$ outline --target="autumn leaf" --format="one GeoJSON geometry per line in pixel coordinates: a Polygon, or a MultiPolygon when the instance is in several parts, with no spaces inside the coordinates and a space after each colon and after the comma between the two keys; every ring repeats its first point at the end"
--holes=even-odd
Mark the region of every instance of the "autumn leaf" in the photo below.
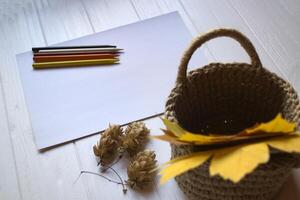
{"type": "Polygon", "coordinates": [[[215,142],[229,140],[235,137],[234,135],[230,136],[209,136],[198,134],[186,133],[177,138],[179,139],[177,140],[188,142],[199,142],[199,144],[204,143],[202,144],[209,143],[213,143],[215,142]]]}
{"type": "Polygon", "coordinates": [[[199,166],[212,157],[211,163],[209,168],[210,176],[219,175],[225,179],[228,179],[234,182],[238,182],[247,174],[253,171],[259,164],[268,162],[269,158],[269,150],[267,145],[263,143],[253,144],[241,146],[236,146],[228,148],[224,148],[220,150],[216,150],[200,152],[177,158],[166,163],[167,167],[166,167],[159,173],[162,175],[160,183],[162,184],[166,182],[172,178],[199,166]]]}
{"type": "Polygon", "coordinates": [[[257,168],[261,164],[269,162],[269,147],[271,147],[289,153],[300,153],[300,133],[295,131],[296,127],[296,123],[292,123],[282,118],[281,114],[278,114],[274,119],[266,123],[257,124],[256,126],[246,129],[234,135],[217,135],[212,133],[200,134],[191,133],[183,129],[177,124],[164,119],[164,122],[167,128],[164,136],[153,136],[157,139],[160,139],[177,145],[181,144],[198,145],[226,144],[233,141],[248,140],[248,143],[239,144],[230,144],[230,147],[226,146],[208,151],[203,151],[176,158],[164,164],[161,172],[161,183],[165,183],[170,179],[183,173],[202,165],[206,161],[211,158],[209,169],[210,176],[218,175],[226,180],[230,180],[236,183],[243,179],[248,174],[257,168]],[[263,140],[253,140],[257,138],[263,138],[263,140]]]}
{"type": "Polygon", "coordinates": [[[167,164],[167,165],[164,169],[160,171],[160,173],[162,176],[160,180],[160,183],[163,184],[172,178],[181,174],[196,167],[197,167],[202,164],[207,160],[209,159],[209,158],[212,154],[213,153],[209,151],[207,152],[197,153],[175,159],[176,160],[171,160],[171,162],[167,164]]]}
{"type": "Polygon", "coordinates": [[[263,138],[276,136],[284,134],[292,133],[296,127],[296,123],[291,123],[286,120],[282,118],[281,114],[278,114],[274,119],[266,123],[262,123],[250,128],[244,130],[236,134],[232,135],[226,135],[210,133],[205,134],[201,133],[192,133],[185,130],[176,123],[170,121],[166,119],[162,119],[168,131],[172,133],[165,137],[155,136],[156,139],[160,139],[175,144],[184,144],[203,145],[207,145],[225,143],[231,143],[235,141],[240,141],[259,138],[263,138]]]}
{"type": "Polygon", "coordinates": [[[244,131],[248,134],[252,134],[256,132],[261,132],[272,133],[276,132],[285,133],[289,133],[295,130],[296,126],[296,123],[291,123],[284,119],[283,119],[281,114],[279,113],[274,119],[269,122],[265,123],[262,123],[252,128],[247,129],[244,131]]]}
{"type": "Polygon", "coordinates": [[[167,130],[171,131],[174,135],[178,137],[186,133],[186,131],[177,124],[172,122],[165,118],[162,118],[163,122],[167,129],[167,130]]]}
{"type": "Polygon", "coordinates": [[[298,133],[297,135],[285,136],[269,139],[269,140],[265,142],[272,147],[279,150],[290,153],[300,153],[300,136],[298,133]]]}
{"type": "Polygon", "coordinates": [[[268,146],[264,143],[259,143],[255,144],[251,144],[222,149],[216,152],[211,162],[209,170],[210,170],[210,175],[219,175],[226,180],[227,178],[235,183],[239,182],[246,174],[250,173],[260,164],[265,163],[269,161],[269,151],[268,146]]]}
{"type": "Polygon", "coordinates": [[[158,139],[164,141],[169,142],[173,144],[180,145],[186,144],[186,143],[176,140],[177,139],[169,135],[165,134],[166,135],[151,136],[149,137],[151,138],[158,139]]]}

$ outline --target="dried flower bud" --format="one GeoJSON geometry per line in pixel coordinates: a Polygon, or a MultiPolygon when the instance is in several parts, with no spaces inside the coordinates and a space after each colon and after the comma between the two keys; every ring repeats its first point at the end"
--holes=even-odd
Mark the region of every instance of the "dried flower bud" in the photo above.
{"type": "Polygon", "coordinates": [[[157,172],[156,169],[157,168],[156,163],[157,162],[155,159],[156,155],[155,155],[154,151],[152,151],[147,149],[141,152],[140,152],[135,156],[133,158],[129,164],[127,171],[128,177],[127,184],[133,188],[137,188],[141,189],[148,184],[153,181],[154,178],[157,172]]]}
{"type": "Polygon", "coordinates": [[[134,122],[130,124],[129,124],[126,129],[124,135],[122,135],[121,140],[121,144],[119,150],[120,153],[127,151],[131,157],[132,156],[135,155],[144,145],[148,139],[148,137],[150,130],[146,127],[145,123],[141,122],[134,122]]]}
{"type": "Polygon", "coordinates": [[[115,155],[116,151],[120,144],[120,141],[123,131],[120,125],[109,125],[109,128],[104,131],[101,135],[101,137],[97,144],[93,146],[94,155],[100,157],[100,163],[103,167],[104,166],[108,164],[114,160],[115,155]]]}

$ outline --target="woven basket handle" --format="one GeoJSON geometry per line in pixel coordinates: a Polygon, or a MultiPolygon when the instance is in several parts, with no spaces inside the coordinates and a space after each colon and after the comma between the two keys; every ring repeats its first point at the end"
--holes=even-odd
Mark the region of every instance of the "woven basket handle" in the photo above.
{"type": "Polygon", "coordinates": [[[248,38],[238,31],[233,29],[217,29],[200,36],[199,36],[194,39],[189,47],[184,53],[180,63],[179,68],[177,79],[177,82],[180,83],[184,82],[186,80],[187,72],[187,68],[189,61],[193,54],[197,49],[201,47],[201,45],[210,40],[219,37],[229,37],[234,39],[240,43],[240,44],[246,51],[250,57],[252,66],[258,68],[262,68],[261,62],[257,53],[253,45],[248,38]]]}

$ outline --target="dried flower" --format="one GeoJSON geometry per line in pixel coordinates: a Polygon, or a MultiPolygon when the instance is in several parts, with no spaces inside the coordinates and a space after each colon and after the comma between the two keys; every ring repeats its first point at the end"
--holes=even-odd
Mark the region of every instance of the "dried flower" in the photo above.
{"type": "Polygon", "coordinates": [[[135,156],[133,158],[129,164],[128,169],[127,167],[128,180],[126,181],[129,186],[133,188],[139,188],[141,189],[152,181],[155,176],[157,172],[156,169],[157,169],[155,157],[156,157],[155,152],[147,149],[141,152],[140,152],[135,156]]]}
{"type": "Polygon", "coordinates": [[[134,122],[130,124],[129,124],[126,129],[124,135],[122,135],[121,140],[121,144],[119,150],[119,151],[121,154],[127,151],[131,157],[132,156],[135,155],[144,145],[148,139],[148,137],[150,130],[146,127],[145,123],[141,122],[134,122]]]}
{"type": "Polygon", "coordinates": [[[123,131],[120,125],[109,125],[109,128],[104,131],[101,135],[101,137],[97,144],[93,146],[94,155],[100,157],[100,163],[103,167],[104,166],[112,162],[114,159],[116,151],[120,144],[120,141],[123,131]]]}

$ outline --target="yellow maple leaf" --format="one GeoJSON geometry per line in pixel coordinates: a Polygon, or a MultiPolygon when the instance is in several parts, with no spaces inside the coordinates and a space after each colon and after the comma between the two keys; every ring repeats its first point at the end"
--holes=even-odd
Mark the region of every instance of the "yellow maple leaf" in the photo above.
{"type": "Polygon", "coordinates": [[[263,131],[261,132],[275,133],[273,132],[289,133],[293,131],[296,127],[296,123],[293,123],[289,122],[283,118],[281,114],[279,113],[274,119],[266,123],[262,123],[258,125],[251,128],[245,130],[246,133],[249,134],[254,134],[252,133],[263,131]]]}
{"type": "Polygon", "coordinates": [[[216,152],[211,162],[209,170],[210,170],[210,175],[220,175],[223,179],[228,179],[236,183],[240,181],[246,174],[250,173],[260,164],[268,162],[269,158],[269,151],[268,146],[264,143],[257,143],[255,144],[251,144],[222,149],[216,152]]]}
{"type": "Polygon", "coordinates": [[[280,137],[272,138],[265,142],[268,144],[268,145],[274,148],[285,152],[292,153],[300,153],[300,135],[298,134],[296,135],[292,135],[287,137],[285,136],[280,137]]]}
{"type": "Polygon", "coordinates": [[[239,182],[243,178],[254,170],[261,164],[269,162],[269,150],[268,145],[282,151],[293,153],[291,152],[300,153],[300,135],[291,135],[289,136],[283,136],[281,137],[268,139],[268,140],[263,142],[251,144],[245,144],[232,147],[200,152],[177,158],[166,163],[166,167],[159,173],[162,175],[160,183],[164,183],[172,178],[199,166],[212,157],[209,169],[210,176],[216,175],[220,175],[223,179],[227,179],[232,181],[235,183],[239,182]]]}
{"type": "Polygon", "coordinates": [[[159,172],[162,176],[160,180],[160,183],[163,184],[172,178],[181,174],[202,164],[207,160],[209,159],[209,158],[212,154],[213,153],[209,151],[207,152],[190,154],[190,155],[177,158],[178,159],[171,160],[171,162],[165,164],[168,165],[163,169],[159,172]]]}
{"type": "Polygon", "coordinates": [[[186,131],[181,127],[177,124],[172,122],[165,118],[162,118],[163,122],[167,129],[167,130],[171,131],[174,135],[178,137],[186,133],[186,131]]]}
{"type": "Polygon", "coordinates": [[[186,141],[201,142],[209,142],[220,141],[229,140],[236,136],[232,135],[219,136],[215,136],[209,135],[209,136],[197,134],[189,133],[187,132],[179,137],[178,139],[182,141],[186,141]]]}
{"type": "Polygon", "coordinates": [[[164,183],[172,178],[197,167],[201,165],[210,158],[211,158],[209,169],[210,176],[218,175],[225,179],[229,179],[235,183],[239,182],[243,178],[254,170],[261,164],[269,161],[269,146],[288,153],[300,153],[300,136],[299,132],[295,132],[296,124],[283,119],[279,113],[274,119],[266,123],[262,123],[247,129],[237,134],[228,136],[224,135],[207,134],[205,135],[196,134],[186,131],[177,124],[169,121],[165,119],[164,122],[168,130],[164,132],[166,137],[154,136],[154,137],[176,144],[209,145],[222,143],[227,144],[227,142],[234,141],[245,140],[256,138],[263,138],[263,140],[254,141],[250,140],[250,143],[239,144],[228,147],[219,148],[208,151],[203,151],[177,158],[166,163],[160,173],[162,175],[161,179],[161,183],[164,183]]]}
{"type": "Polygon", "coordinates": [[[176,123],[174,123],[166,119],[162,119],[168,131],[172,132],[167,137],[157,136],[152,136],[154,138],[170,142],[176,144],[180,143],[183,144],[206,145],[225,143],[230,143],[236,141],[240,141],[258,138],[263,138],[276,136],[284,134],[292,133],[296,127],[295,123],[288,122],[287,120],[283,119],[281,114],[278,114],[274,119],[266,123],[262,123],[250,128],[248,128],[236,134],[232,135],[226,135],[210,133],[204,134],[196,133],[192,133],[185,130],[176,123]]]}

